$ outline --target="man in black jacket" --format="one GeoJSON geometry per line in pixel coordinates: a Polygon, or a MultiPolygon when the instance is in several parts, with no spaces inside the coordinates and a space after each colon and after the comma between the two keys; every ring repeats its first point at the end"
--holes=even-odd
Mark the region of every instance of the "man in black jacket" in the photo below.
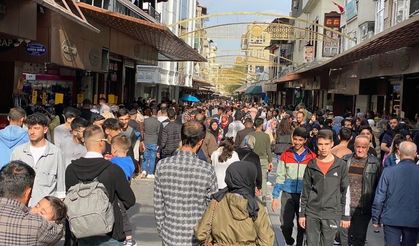
{"type": "Polygon", "coordinates": [[[114,210],[115,223],[112,232],[105,236],[100,235],[93,237],[78,239],[79,244],[86,245],[97,245],[101,243],[107,242],[110,244],[125,240],[121,210],[118,206],[117,200],[119,200],[127,210],[135,204],[135,196],[121,168],[104,159],[102,155],[105,150],[105,137],[101,128],[97,126],[93,125],[86,128],[84,135],[85,143],[87,150],[86,156],[74,161],[67,167],[65,176],[66,190],[82,181],[91,181],[97,178],[99,182],[103,184],[107,190],[110,202],[113,204],[114,210]]]}
{"type": "Polygon", "coordinates": [[[371,210],[377,185],[379,180],[380,170],[380,161],[373,155],[368,153],[370,142],[369,138],[365,136],[356,136],[354,145],[355,153],[344,156],[343,159],[347,163],[349,171],[348,172],[350,192],[350,204],[351,224],[349,229],[340,228],[340,237],[342,246],[346,246],[350,245],[357,246],[361,246],[365,245],[369,221],[371,220],[371,210]]]}
{"type": "Polygon", "coordinates": [[[176,121],[176,113],[174,109],[170,107],[167,111],[167,114],[169,119],[169,123],[161,130],[161,134],[159,142],[160,142],[161,158],[162,159],[169,157],[174,155],[176,151],[179,147],[181,142],[181,131],[182,125],[178,124],[176,121]]]}
{"type": "Polygon", "coordinates": [[[349,211],[346,197],[348,186],[348,169],[347,165],[343,160],[336,157],[330,152],[333,145],[333,135],[332,130],[319,130],[317,138],[318,154],[318,158],[311,160],[307,166],[304,175],[304,184],[301,196],[299,222],[300,226],[306,230],[307,242],[309,246],[328,246],[333,245],[334,239],[339,226],[344,228],[348,228],[350,224],[349,211]]]}

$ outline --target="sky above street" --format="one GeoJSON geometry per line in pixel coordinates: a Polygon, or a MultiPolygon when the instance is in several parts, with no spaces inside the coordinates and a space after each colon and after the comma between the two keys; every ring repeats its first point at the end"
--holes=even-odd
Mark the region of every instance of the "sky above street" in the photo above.
{"type": "MultiPolygon", "coordinates": [[[[209,15],[218,13],[233,12],[256,12],[280,14],[288,16],[291,8],[291,0],[199,0],[199,3],[203,6],[207,7],[208,13],[209,15]]],[[[216,33],[229,31],[234,29],[236,33],[240,34],[245,32],[246,25],[239,25],[235,26],[231,26],[226,29],[226,27],[222,28],[208,30],[208,38],[214,40],[216,43],[219,51],[228,50],[240,50],[240,35],[231,35],[235,37],[225,38],[216,38],[216,33]]],[[[257,15],[247,16],[239,15],[237,16],[227,16],[210,18],[205,24],[206,27],[228,23],[250,22],[255,21],[271,22],[276,16],[255,16],[257,15]]]]}

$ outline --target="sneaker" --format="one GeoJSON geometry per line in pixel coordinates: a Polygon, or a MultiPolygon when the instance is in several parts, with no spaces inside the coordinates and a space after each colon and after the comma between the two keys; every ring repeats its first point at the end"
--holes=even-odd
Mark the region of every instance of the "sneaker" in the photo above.
{"type": "Polygon", "coordinates": [[[133,239],[126,239],[123,243],[124,246],[137,246],[137,244],[135,240],[133,239]]]}
{"type": "Polygon", "coordinates": [[[295,239],[291,237],[291,239],[290,237],[287,241],[286,239],[286,244],[290,246],[294,245],[295,241],[295,239]]]}
{"type": "Polygon", "coordinates": [[[147,174],[147,179],[153,179],[156,177],[152,174],[148,175],[147,174]]]}
{"type": "Polygon", "coordinates": [[[272,183],[269,181],[267,181],[267,185],[270,186],[272,186],[272,183]]]}
{"type": "Polygon", "coordinates": [[[141,172],[140,178],[146,178],[147,176],[147,172],[146,171],[142,171],[142,174],[141,172]]]}

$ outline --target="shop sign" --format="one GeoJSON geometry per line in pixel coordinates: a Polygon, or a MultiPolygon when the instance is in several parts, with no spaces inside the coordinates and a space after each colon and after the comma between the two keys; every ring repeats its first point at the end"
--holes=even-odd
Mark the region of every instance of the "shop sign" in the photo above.
{"type": "Polygon", "coordinates": [[[47,50],[46,46],[42,44],[38,43],[29,43],[26,48],[27,53],[32,56],[42,56],[46,54],[47,50]]]}
{"type": "Polygon", "coordinates": [[[137,79],[136,78],[137,83],[157,83],[160,81],[159,76],[159,68],[156,66],[151,66],[139,65],[138,64],[136,73],[137,79]]]}
{"type": "Polygon", "coordinates": [[[25,78],[27,81],[31,81],[36,80],[36,74],[25,74],[25,78]]]}
{"type": "Polygon", "coordinates": [[[314,59],[314,47],[310,45],[308,45],[304,47],[304,61],[307,63],[312,62],[314,59]]]}
{"type": "Polygon", "coordinates": [[[15,40],[12,39],[0,38],[0,51],[4,51],[14,48],[15,46],[14,47],[15,40]]]}
{"type": "Polygon", "coordinates": [[[77,48],[68,40],[64,40],[62,44],[62,48],[63,54],[64,57],[67,61],[72,62],[74,61],[78,54],[77,48]]]}
{"type": "Polygon", "coordinates": [[[345,10],[346,20],[348,21],[357,16],[357,5],[356,0],[350,0],[346,3],[345,10]]]}
{"type": "Polygon", "coordinates": [[[330,12],[332,13],[326,13],[325,16],[325,21],[324,25],[331,29],[324,29],[324,33],[323,50],[323,57],[333,57],[337,55],[339,51],[340,39],[338,33],[340,30],[340,14],[339,14],[335,12],[330,12]]]}

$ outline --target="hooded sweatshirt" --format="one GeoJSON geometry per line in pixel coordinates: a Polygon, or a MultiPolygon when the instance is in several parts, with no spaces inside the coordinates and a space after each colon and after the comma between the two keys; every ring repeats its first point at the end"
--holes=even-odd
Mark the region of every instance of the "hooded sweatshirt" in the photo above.
{"type": "Polygon", "coordinates": [[[0,130],[0,168],[2,167],[10,161],[11,154],[15,147],[22,144],[27,143],[29,140],[27,131],[25,130],[21,127],[14,125],[10,125],[8,126],[2,130],[0,130]]]}
{"type": "Polygon", "coordinates": [[[123,230],[123,224],[121,212],[116,201],[118,200],[128,209],[135,204],[135,196],[128,182],[122,169],[118,166],[102,158],[81,158],[74,161],[67,167],[65,176],[66,190],[75,185],[81,181],[91,181],[97,177],[99,182],[105,186],[107,190],[110,202],[113,204],[114,208],[115,222],[113,230],[108,235],[117,240],[123,240],[125,237],[123,230]]]}

